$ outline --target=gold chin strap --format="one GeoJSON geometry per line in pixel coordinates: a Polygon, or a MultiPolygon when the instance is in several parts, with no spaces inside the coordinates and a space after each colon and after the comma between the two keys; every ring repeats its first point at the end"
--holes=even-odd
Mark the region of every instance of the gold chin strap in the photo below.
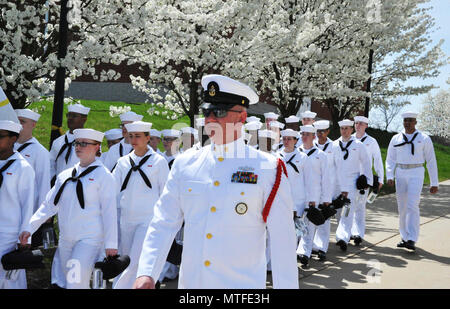
{"type": "Polygon", "coordinates": [[[62,127],[59,127],[55,125],[52,125],[51,128],[52,131],[56,130],[59,131],[60,134],[63,135],[65,134],[64,129],[63,131],[62,127]]]}

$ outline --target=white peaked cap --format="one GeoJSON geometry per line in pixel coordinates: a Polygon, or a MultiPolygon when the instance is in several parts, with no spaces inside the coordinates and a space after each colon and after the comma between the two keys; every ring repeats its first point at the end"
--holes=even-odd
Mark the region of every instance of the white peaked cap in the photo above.
{"type": "Polygon", "coordinates": [[[283,123],[276,121],[272,121],[268,124],[270,124],[270,127],[276,127],[278,128],[283,129],[285,125],[283,123]]]}
{"type": "MultiPolygon", "coordinates": [[[[250,105],[258,103],[259,97],[254,90],[252,90],[249,86],[231,78],[221,75],[212,74],[210,75],[206,75],[202,77],[201,83],[204,90],[207,92],[209,83],[215,83],[219,86],[218,92],[232,94],[247,98],[250,105]]],[[[205,98],[205,102],[209,102],[209,100],[205,98]]]]}
{"type": "Polygon", "coordinates": [[[408,111],[404,113],[403,112],[401,116],[403,117],[401,118],[417,118],[418,114],[418,113],[412,111],[408,111]]]}
{"type": "Polygon", "coordinates": [[[150,132],[152,125],[152,123],[139,121],[136,121],[131,123],[125,124],[126,129],[129,133],[134,132],[150,132]]]}
{"type": "Polygon", "coordinates": [[[314,112],[308,111],[306,111],[302,113],[301,116],[303,118],[312,118],[312,119],[316,117],[317,114],[314,112]]]}
{"type": "Polygon", "coordinates": [[[338,122],[338,123],[340,127],[347,126],[353,126],[354,122],[348,119],[344,119],[344,120],[338,122]]]}
{"type": "Polygon", "coordinates": [[[247,123],[257,121],[259,121],[260,123],[260,119],[258,117],[254,116],[249,116],[251,117],[247,117],[246,120],[247,123]]]}
{"type": "Polygon", "coordinates": [[[368,124],[369,123],[369,119],[367,117],[363,116],[355,116],[354,119],[355,122],[363,122],[368,124]]]}
{"type": "Polygon", "coordinates": [[[318,130],[322,130],[330,128],[329,127],[329,121],[327,120],[322,120],[314,122],[313,126],[318,130]]]}
{"type": "Polygon", "coordinates": [[[22,117],[25,118],[30,119],[37,122],[39,119],[41,115],[29,109],[16,109],[15,111],[18,117],[22,117]]]}
{"type": "Polygon", "coordinates": [[[279,115],[273,112],[267,112],[269,113],[264,113],[265,120],[266,119],[278,119],[279,115]]]}
{"type": "Polygon", "coordinates": [[[299,137],[299,132],[291,129],[286,129],[281,131],[281,135],[282,137],[289,136],[294,137],[298,139],[299,137]]]}
{"type": "Polygon", "coordinates": [[[258,136],[261,137],[269,138],[274,139],[276,139],[276,133],[270,130],[259,130],[258,132],[258,136]]]}
{"type": "Polygon", "coordinates": [[[257,121],[254,121],[247,123],[244,125],[245,129],[250,131],[255,130],[260,130],[263,125],[261,122],[257,121]]]}
{"type": "Polygon", "coordinates": [[[158,137],[161,138],[161,132],[155,129],[151,129],[150,132],[150,136],[158,137]]]}
{"type": "Polygon", "coordinates": [[[195,123],[196,121],[196,125],[197,127],[204,126],[205,126],[205,118],[196,118],[195,123]]]}
{"type": "Polygon", "coordinates": [[[68,111],[71,112],[77,113],[85,115],[88,115],[90,108],[84,106],[80,104],[73,104],[68,106],[68,111]]]}
{"type": "Polygon", "coordinates": [[[314,126],[310,125],[304,125],[306,126],[301,126],[300,128],[302,133],[303,132],[316,133],[316,128],[314,126]]]}
{"type": "Polygon", "coordinates": [[[170,129],[165,129],[167,130],[162,130],[162,132],[161,132],[164,137],[174,137],[179,138],[181,134],[182,133],[178,130],[170,129]]]}
{"type": "Polygon", "coordinates": [[[295,123],[300,121],[300,118],[296,116],[292,115],[287,118],[285,118],[285,122],[288,123],[295,123]]]}
{"type": "Polygon", "coordinates": [[[4,130],[14,132],[19,134],[22,129],[22,125],[18,123],[8,120],[0,120],[0,130],[4,130]]]}
{"type": "Polygon", "coordinates": [[[129,121],[133,122],[137,121],[141,121],[143,118],[143,116],[135,113],[136,112],[129,111],[127,112],[122,114],[118,117],[120,118],[121,122],[129,121]]]}
{"type": "Polygon", "coordinates": [[[75,140],[76,139],[80,139],[82,138],[94,140],[100,142],[102,142],[104,135],[104,133],[102,132],[87,128],[85,129],[75,129],[73,132],[75,140]]]}
{"type": "Polygon", "coordinates": [[[123,130],[115,128],[117,129],[112,129],[105,132],[105,138],[108,140],[114,140],[119,139],[123,137],[122,132],[122,131],[123,130]]]}
{"type": "Polygon", "coordinates": [[[195,135],[196,133],[198,134],[197,130],[191,127],[184,127],[182,128],[181,129],[181,134],[190,134],[195,135]]]}

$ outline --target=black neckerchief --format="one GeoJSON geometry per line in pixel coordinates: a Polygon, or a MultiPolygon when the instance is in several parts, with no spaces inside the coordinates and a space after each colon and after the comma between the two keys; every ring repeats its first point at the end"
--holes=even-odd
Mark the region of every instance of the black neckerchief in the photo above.
{"type": "Polygon", "coordinates": [[[63,153],[66,148],[67,148],[67,151],[65,157],[65,161],[67,165],[68,161],[68,160],[70,156],[72,149],[73,142],[71,142],[69,143],[67,135],[65,135],[65,142],[63,146],[61,148],[59,152],[56,157],[55,161],[57,160],[59,156],[63,153]]]}
{"type": "Polygon", "coordinates": [[[121,191],[125,190],[127,186],[130,177],[132,173],[133,172],[138,171],[146,184],[149,188],[152,188],[151,183],[147,176],[141,169],[141,168],[145,163],[151,156],[151,154],[146,156],[140,161],[138,165],[137,166],[130,156],[130,158],[129,158],[131,166],[130,170],[129,171],[126,176],[121,188],[121,191]]]}
{"type": "Polygon", "coordinates": [[[299,171],[297,167],[293,162],[292,164],[292,161],[296,155],[295,153],[286,163],[287,164],[289,164],[298,174],[299,172],[299,171]]]}
{"type": "Polygon", "coordinates": [[[33,143],[30,142],[28,143],[26,143],[20,146],[17,150],[17,152],[20,152],[27,148],[27,147],[33,143]]]}
{"type": "Polygon", "coordinates": [[[5,165],[4,164],[2,168],[0,168],[0,187],[2,186],[3,180],[3,172],[7,170],[14,162],[17,159],[10,159],[12,160],[8,160],[5,165]]]}
{"type": "Polygon", "coordinates": [[[414,155],[414,147],[413,140],[415,139],[419,132],[416,132],[410,141],[409,142],[405,134],[402,133],[404,141],[405,142],[395,145],[393,146],[396,147],[402,146],[407,144],[411,144],[411,154],[414,155]]]}
{"type": "Polygon", "coordinates": [[[339,141],[339,145],[341,149],[341,151],[345,152],[345,154],[343,158],[345,161],[348,158],[349,154],[348,149],[351,144],[353,141],[354,140],[350,140],[347,144],[345,148],[344,149],[342,141],[339,141]]]}
{"type": "MultiPolygon", "coordinates": [[[[322,150],[323,151],[325,152],[328,147],[330,143],[331,142],[326,142],[322,150]]],[[[314,145],[318,148],[320,148],[319,145],[321,145],[317,143],[314,145]]]]}

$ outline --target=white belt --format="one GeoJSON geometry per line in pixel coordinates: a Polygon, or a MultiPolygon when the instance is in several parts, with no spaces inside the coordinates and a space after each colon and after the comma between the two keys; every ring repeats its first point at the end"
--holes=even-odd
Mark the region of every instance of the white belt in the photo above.
{"type": "Polygon", "coordinates": [[[410,169],[419,167],[423,167],[423,163],[417,164],[401,164],[397,163],[396,166],[402,169],[410,169]]]}

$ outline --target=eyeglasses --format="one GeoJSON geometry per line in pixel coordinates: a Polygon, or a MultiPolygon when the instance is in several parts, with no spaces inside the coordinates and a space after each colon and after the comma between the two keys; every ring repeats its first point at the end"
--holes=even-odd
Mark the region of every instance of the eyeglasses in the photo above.
{"type": "Polygon", "coordinates": [[[176,140],[178,138],[164,137],[162,140],[166,142],[172,142],[176,140]]]}
{"type": "Polygon", "coordinates": [[[2,139],[6,137],[7,137],[11,136],[7,134],[8,135],[0,135],[0,139],[2,139]]]}
{"type": "Polygon", "coordinates": [[[241,113],[242,111],[233,110],[229,110],[220,108],[215,108],[211,109],[202,109],[202,112],[205,117],[209,117],[212,112],[216,118],[223,118],[227,116],[228,112],[232,112],[241,113]]]}
{"type": "Polygon", "coordinates": [[[87,145],[98,145],[98,143],[94,143],[82,142],[75,141],[74,144],[75,148],[77,146],[83,147],[81,148],[87,147],[87,145]]]}

